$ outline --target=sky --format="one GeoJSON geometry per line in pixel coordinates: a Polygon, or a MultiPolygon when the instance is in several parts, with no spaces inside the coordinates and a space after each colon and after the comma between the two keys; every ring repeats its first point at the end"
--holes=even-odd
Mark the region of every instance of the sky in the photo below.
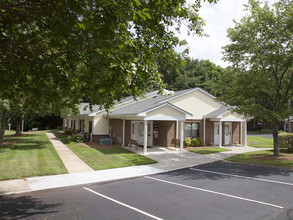
{"type": "MultiPolygon", "coordinates": [[[[182,29],[181,33],[177,34],[181,40],[186,39],[189,45],[177,49],[178,51],[182,51],[186,48],[189,47],[189,57],[196,59],[206,59],[211,61],[220,66],[225,67],[229,65],[229,63],[222,60],[223,55],[221,47],[222,47],[230,43],[229,39],[227,37],[227,29],[235,26],[233,19],[239,22],[244,15],[248,13],[247,11],[243,11],[244,5],[248,3],[248,0],[221,0],[216,4],[204,3],[202,8],[199,11],[199,15],[205,20],[206,26],[204,26],[205,33],[206,33],[210,36],[208,37],[187,36],[186,30],[182,29]]],[[[269,3],[273,2],[273,0],[270,0],[269,3]]]]}

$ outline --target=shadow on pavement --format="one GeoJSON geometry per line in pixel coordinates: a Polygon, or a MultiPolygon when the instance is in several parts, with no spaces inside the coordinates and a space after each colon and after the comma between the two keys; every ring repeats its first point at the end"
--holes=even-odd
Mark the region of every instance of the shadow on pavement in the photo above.
{"type": "Polygon", "coordinates": [[[54,213],[58,212],[53,209],[61,205],[59,204],[61,203],[49,204],[45,204],[41,201],[35,198],[28,196],[14,197],[16,196],[0,196],[0,211],[1,215],[0,219],[11,219],[36,218],[36,215],[43,214],[47,214],[54,213]]]}

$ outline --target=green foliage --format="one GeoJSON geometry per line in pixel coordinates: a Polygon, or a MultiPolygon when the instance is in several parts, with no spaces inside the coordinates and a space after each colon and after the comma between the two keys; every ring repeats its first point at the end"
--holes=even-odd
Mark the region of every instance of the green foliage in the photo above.
{"type": "Polygon", "coordinates": [[[279,143],[279,147],[282,148],[286,148],[289,152],[293,152],[293,134],[291,133],[282,133],[278,135],[279,143]]]}
{"type": "Polygon", "coordinates": [[[197,141],[199,141],[199,146],[204,146],[204,142],[203,138],[201,138],[197,141]]]}
{"type": "MultiPolygon", "coordinates": [[[[68,106],[72,107],[83,97],[89,98],[92,104],[104,105],[108,109],[114,104],[115,100],[120,100],[125,94],[137,96],[141,95],[145,89],[152,85],[160,90],[163,86],[157,65],[157,59],[160,54],[168,54],[171,60],[175,59],[174,47],[179,44],[179,39],[169,27],[173,26],[179,31],[183,22],[187,26],[188,32],[202,36],[203,21],[199,16],[197,12],[201,5],[199,0],[192,4],[187,4],[186,0],[164,1],[139,1],[135,0],[125,1],[69,1],[61,0],[56,4],[52,4],[48,1],[12,1],[3,1],[0,7],[1,13],[0,25],[1,59],[0,97],[4,97],[10,99],[21,93],[22,97],[28,97],[27,102],[29,106],[53,103],[57,109],[61,106],[68,106]]],[[[208,0],[208,2],[217,2],[214,0],[208,0]]]]}
{"type": "Polygon", "coordinates": [[[88,139],[83,136],[85,135],[78,133],[80,134],[73,135],[72,137],[72,141],[78,143],[83,143],[88,141],[88,139]]]}
{"type": "Polygon", "coordinates": [[[210,61],[206,60],[191,59],[187,57],[180,56],[173,62],[168,59],[164,62],[162,61],[166,60],[161,57],[159,60],[159,71],[164,77],[164,81],[167,85],[167,88],[171,90],[181,90],[191,88],[199,87],[215,95],[219,94],[221,91],[217,89],[219,85],[216,85],[220,83],[225,70],[221,67],[216,65],[210,61]]]}
{"type": "Polygon", "coordinates": [[[198,143],[197,138],[192,138],[191,146],[193,147],[198,146],[197,143],[197,141],[198,143]]]}
{"type": "Polygon", "coordinates": [[[183,142],[184,147],[187,147],[191,145],[191,138],[187,137],[189,138],[185,138],[183,142]]]}
{"type": "Polygon", "coordinates": [[[288,107],[288,100],[293,98],[293,73],[293,65],[292,61],[293,57],[293,49],[292,40],[293,30],[292,26],[293,14],[293,0],[276,2],[271,9],[266,1],[263,5],[258,1],[250,0],[246,9],[251,13],[242,18],[240,22],[235,23],[235,27],[228,30],[228,36],[232,43],[224,47],[224,58],[233,64],[234,69],[226,85],[222,85],[223,92],[219,99],[233,106],[238,106],[233,110],[248,117],[253,117],[259,120],[272,122],[274,140],[274,154],[279,155],[277,140],[278,122],[282,120],[292,113],[292,109],[288,107]]]}
{"type": "Polygon", "coordinates": [[[68,136],[72,134],[72,131],[66,129],[64,132],[64,134],[68,136]]]}

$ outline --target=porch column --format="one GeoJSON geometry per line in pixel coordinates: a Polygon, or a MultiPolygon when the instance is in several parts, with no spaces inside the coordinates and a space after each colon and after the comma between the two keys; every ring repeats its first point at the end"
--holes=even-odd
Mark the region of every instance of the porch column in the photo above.
{"type": "Polygon", "coordinates": [[[125,145],[125,118],[123,118],[123,131],[122,144],[123,148],[125,145]]]}
{"type": "Polygon", "coordinates": [[[245,119],[245,123],[244,136],[244,146],[247,146],[247,122],[245,119]]]}
{"type": "Polygon", "coordinates": [[[219,124],[219,147],[222,147],[222,122],[220,119],[219,124]]]}
{"type": "Polygon", "coordinates": [[[144,120],[144,149],[143,150],[144,154],[147,153],[147,142],[148,128],[148,121],[146,120],[144,120]]]}
{"type": "Polygon", "coordinates": [[[203,117],[203,141],[205,146],[205,129],[206,131],[205,126],[206,128],[205,121],[205,117],[203,117]]]}
{"type": "Polygon", "coordinates": [[[178,139],[178,120],[176,120],[176,134],[175,138],[178,139]]]}
{"type": "Polygon", "coordinates": [[[241,120],[240,125],[240,144],[244,145],[243,144],[243,140],[242,129],[243,124],[241,120]]]}
{"type": "Polygon", "coordinates": [[[183,151],[183,130],[184,122],[182,119],[181,123],[180,138],[180,151],[183,151]]]}

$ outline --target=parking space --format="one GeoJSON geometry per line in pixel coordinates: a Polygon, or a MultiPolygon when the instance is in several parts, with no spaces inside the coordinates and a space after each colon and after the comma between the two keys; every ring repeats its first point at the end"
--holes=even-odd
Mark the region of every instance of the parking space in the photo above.
{"type": "Polygon", "coordinates": [[[293,170],[264,167],[222,162],[212,163],[162,174],[101,184],[95,184],[82,187],[62,189],[7,197],[1,199],[0,210],[4,217],[11,220],[15,217],[30,218],[51,218],[66,219],[70,218],[83,219],[291,219],[293,215],[291,211],[293,206],[293,170]],[[27,205],[27,210],[23,207],[27,205]]]}

